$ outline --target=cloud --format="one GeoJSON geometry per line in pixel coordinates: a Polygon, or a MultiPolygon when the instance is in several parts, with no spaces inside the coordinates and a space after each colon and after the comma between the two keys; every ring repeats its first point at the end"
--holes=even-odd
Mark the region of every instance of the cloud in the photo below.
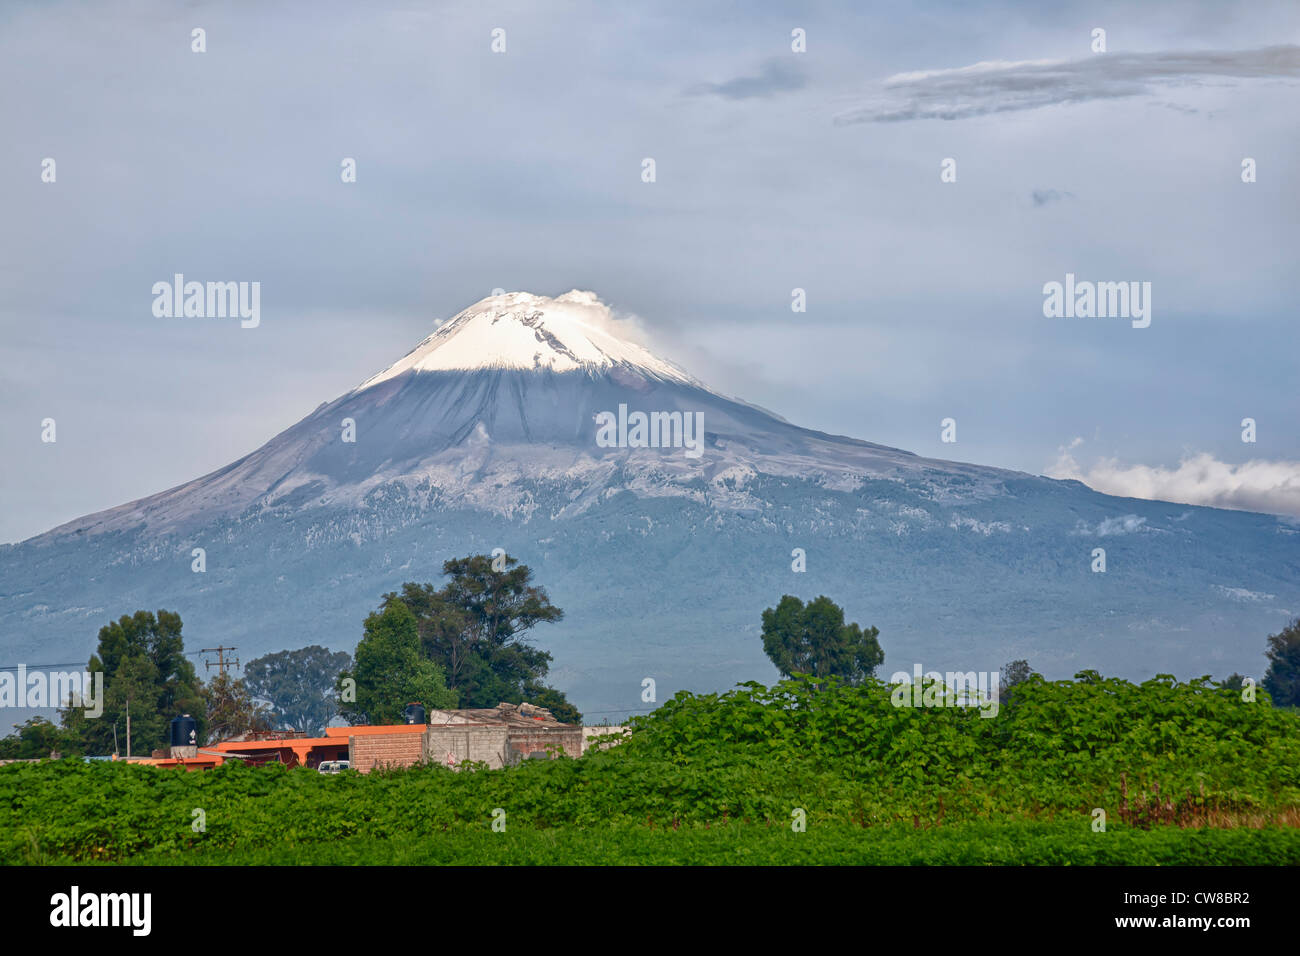
{"type": "Polygon", "coordinates": [[[996,113],[1034,109],[1046,106],[1154,94],[1162,86],[1195,84],[1203,77],[1228,77],[1243,79],[1300,77],[1300,46],[1288,45],[1234,51],[1140,52],[1098,54],[1079,60],[990,61],[957,68],[896,74],[886,79],[876,100],[835,116],[835,125],[920,119],[961,119],[996,113]]]}
{"type": "Polygon", "coordinates": [[[1270,601],[1274,599],[1275,594],[1254,591],[1244,588],[1219,585],[1212,585],[1214,589],[1233,600],[1241,602],[1255,602],[1270,601]]]}
{"type": "Polygon", "coordinates": [[[1045,189],[1043,190],[1034,190],[1031,195],[1035,207],[1040,207],[1052,202],[1075,197],[1072,193],[1065,191],[1061,191],[1054,189],[1045,189]]]}
{"type": "Polygon", "coordinates": [[[1176,468],[1141,465],[1124,465],[1113,459],[1103,459],[1086,469],[1079,466],[1070,451],[1080,442],[1077,438],[1069,448],[1063,449],[1056,463],[1047,472],[1049,477],[1078,479],[1099,492],[1112,495],[1300,517],[1300,462],[1253,460],[1240,464],[1223,463],[1207,452],[1185,457],[1176,468]]]}
{"type": "Polygon", "coordinates": [[[1095,528],[1081,520],[1076,523],[1074,534],[1101,537],[1136,533],[1143,530],[1147,518],[1132,514],[1123,516],[1104,519],[1097,524],[1095,528]]]}
{"type": "Polygon", "coordinates": [[[782,60],[773,59],[766,62],[756,76],[739,77],[720,83],[702,82],[684,91],[689,95],[715,95],[734,100],[771,97],[776,94],[800,89],[806,85],[806,77],[782,60]]]}
{"type": "Polygon", "coordinates": [[[1099,523],[1096,533],[1100,536],[1126,534],[1138,532],[1146,522],[1146,518],[1131,514],[1126,516],[1105,519],[1099,523]]]}

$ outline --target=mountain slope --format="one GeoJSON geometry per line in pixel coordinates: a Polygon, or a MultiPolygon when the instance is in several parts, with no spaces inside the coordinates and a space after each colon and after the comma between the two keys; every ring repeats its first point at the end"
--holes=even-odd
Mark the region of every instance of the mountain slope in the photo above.
{"type": "Polygon", "coordinates": [[[986,467],[927,459],[897,449],[804,429],[720,394],[633,342],[592,293],[572,292],[554,299],[517,293],[485,299],[448,321],[404,358],[225,468],[158,495],[76,520],[0,553],[0,645],[14,661],[83,659],[105,620],[141,607],[178,609],[191,645],[238,642],[242,658],[314,642],[351,651],[366,612],[404,580],[437,580],[443,559],[500,547],[534,567],[567,619],[535,635],[555,656],[554,681],[589,712],[642,709],[641,678],[655,677],[661,701],[679,687],[705,689],[774,676],[757,639],[759,614],[786,593],[832,595],[855,620],[880,627],[888,674],[920,662],[929,670],[991,670],[1018,656],[1054,677],[1089,667],[1116,674],[1260,672],[1264,638],[1300,607],[1300,528],[1275,517],[1101,496],[1082,485],[986,467]],[[608,447],[598,441],[602,412],[617,418],[622,405],[629,420],[637,412],[702,416],[702,453],[695,459],[679,447],[608,447]],[[1089,570],[1096,547],[1106,549],[1106,573],[1089,570]],[[191,571],[191,551],[206,551],[207,571],[191,571]],[[791,570],[795,548],[806,554],[806,572],[791,570]]]}

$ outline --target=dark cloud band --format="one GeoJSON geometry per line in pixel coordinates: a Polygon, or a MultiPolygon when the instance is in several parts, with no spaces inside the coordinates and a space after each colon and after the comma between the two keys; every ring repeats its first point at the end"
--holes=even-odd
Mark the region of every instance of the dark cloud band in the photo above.
{"type": "Polygon", "coordinates": [[[1300,46],[1288,45],[1236,51],[1212,51],[1097,54],[1084,59],[1064,61],[983,62],[959,68],[900,74],[887,78],[876,100],[835,116],[835,125],[927,119],[951,120],[1056,105],[1143,95],[1155,92],[1157,87],[1197,82],[1206,76],[1245,79],[1300,77],[1300,46]]]}

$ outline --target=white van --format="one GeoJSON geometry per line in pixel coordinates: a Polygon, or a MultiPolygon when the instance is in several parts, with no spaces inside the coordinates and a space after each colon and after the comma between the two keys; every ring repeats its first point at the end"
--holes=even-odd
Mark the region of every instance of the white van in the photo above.
{"type": "Polygon", "coordinates": [[[324,774],[332,774],[341,772],[341,771],[350,769],[350,762],[347,760],[337,760],[335,761],[322,761],[318,767],[318,772],[324,774]]]}

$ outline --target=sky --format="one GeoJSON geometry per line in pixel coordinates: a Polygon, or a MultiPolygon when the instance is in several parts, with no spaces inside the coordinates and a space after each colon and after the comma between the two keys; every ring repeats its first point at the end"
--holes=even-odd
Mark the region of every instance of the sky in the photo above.
{"type": "Polygon", "coordinates": [[[732,3],[65,3],[49,0],[0,6],[0,543],[22,540],[73,518],[158,492],[225,465],[398,359],[444,320],[498,288],[550,295],[589,289],[634,323],[652,348],[720,391],[771,409],[798,424],[946,458],[1084,480],[1104,492],[1300,515],[1300,418],[1294,297],[1300,262],[1300,4],[1288,3],[923,3],[907,5],[732,3]],[[260,282],[261,322],[154,316],[152,286],[179,273],[191,280],[260,282]],[[1046,317],[1044,284],[1080,281],[1150,283],[1150,325],[1136,329],[1127,317],[1046,317]],[[956,443],[940,441],[943,419],[956,420],[956,443]],[[356,182],[342,182],[344,159],[356,160],[356,182]],[[792,311],[793,289],[805,290],[806,312],[792,311]],[[1242,441],[1244,418],[1255,420],[1255,442],[1242,441]]]}

